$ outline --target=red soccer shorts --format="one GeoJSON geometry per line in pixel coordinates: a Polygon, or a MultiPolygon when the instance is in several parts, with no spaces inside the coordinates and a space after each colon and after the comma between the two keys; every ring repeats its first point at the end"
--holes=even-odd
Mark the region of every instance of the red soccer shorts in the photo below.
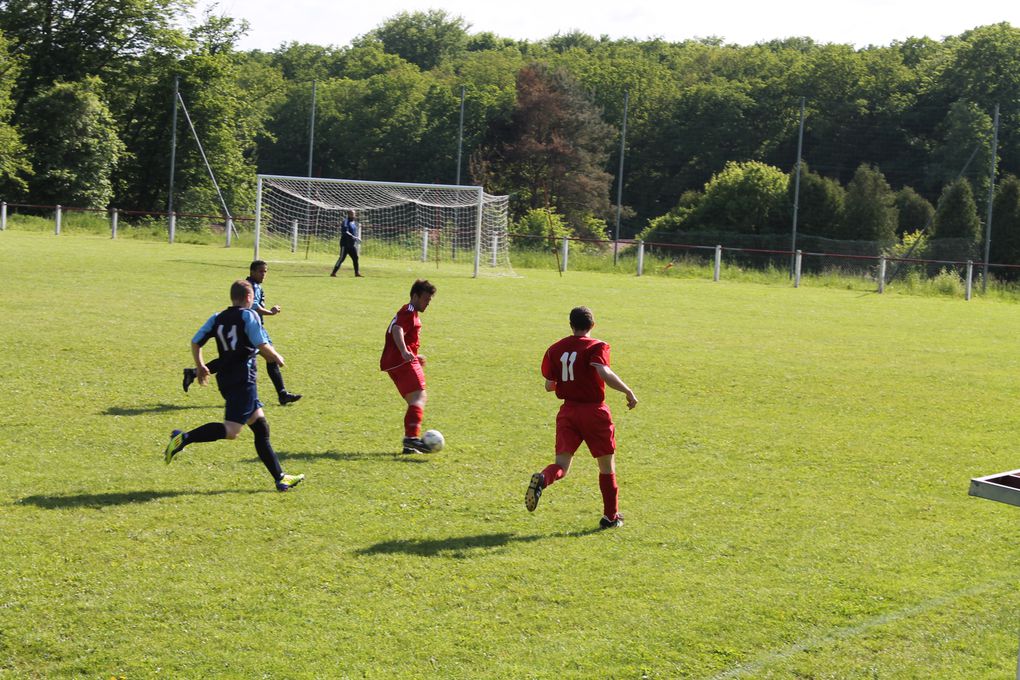
{"type": "Polygon", "coordinates": [[[573,402],[562,404],[556,419],[556,454],[572,454],[578,449],[582,441],[586,443],[591,455],[596,458],[615,453],[615,428],[609,408],[605,403],[591,404],[573,402]]]}
{"type": "Polygon", "coordinates": [[[426,384],[423,370],[418,360],[415,359],[387,372],[402,397],[413,392],[426,389],[426,384]]]}

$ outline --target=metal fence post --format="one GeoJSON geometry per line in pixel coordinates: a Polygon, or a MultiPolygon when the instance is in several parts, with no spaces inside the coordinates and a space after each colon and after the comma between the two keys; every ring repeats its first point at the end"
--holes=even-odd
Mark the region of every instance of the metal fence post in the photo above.
{"type": "Polygon", "coordinates": [[[722,245],[716,245],[715,249],[714,269],[713,280],[716,282],[720,281],[721,267],[722,245]]]}
{"type": "Polygon", "coordinates": [[[55,206],[55,235],[60,235],[61,231],[62,215],[62,208],[59,204],[55,206]]]}
{"type": "Polygon", "coordinates": [[[119,212],[117,208],[111,208],[110,213],[111,235],[111,239],[116,239],[117,235],[118,224],[119,218],[119,212]]]}
{"type": "Polygon", "coordinates": [[[973,269],[973,261],[969,260],[967,261],[966,272],[965,298],[968,302],[972,297],[973,269]]]}
{"type": "Polygon", "coordinates": [[[644,260],[644,244],[643,240],[639,240],[638,243],[637,266],[637,276],[643,276],[644,260]]]}
{"type": "Polygon", "coordinates": [[[299,223],[297,219],[293,219],[291,227],[291,251],[296,252],[298,245],[298,237],[299,223]]]}
{"type": "Polygon", "coordinates": [[[176,213],[171,212],[169,217],[168,238],[168,243],[173,244],[175,240],[176,222],[176,213]]]}
{"type": "Polygon", "coordinates": [[[886,257],[882,255],[879,262],[878,285],[878,293],[880,294],[884,293],[886,273],[886,268],[887,264],[886,257]]]}
{"type": "Polygon", "coordinates": [[[233,218],[229,215],[226,220],[226,226],[225,247],[229,248],[232,244],[232,238],[234,227],[233,218]]]}
{"type": "Polygon", "coordinates": [[[799,287],[801,279],[802,267],[802,251],[798,249],[795,255],[795,270],[794,287],[797,288],[799,287]]]}
{"type": "Polygon", "coordinates": [[[429,232],[428,227],[423,228],[422,245],[421,261],[426,263],[428,255],[428,248],[429,232]]]}
{"type": "Polygon", "coordinates": [[[5,200],[4,202],[0,203],[0,231],[5,230],[7,225],[7,204],[5,200]]]}
{"type": "Polygon", "coordinates": [[[562,264],[561,271],[566,273],[568,266],[568,261],[569,245],[567,237],[563,237],[562,244],[562,264]]]}

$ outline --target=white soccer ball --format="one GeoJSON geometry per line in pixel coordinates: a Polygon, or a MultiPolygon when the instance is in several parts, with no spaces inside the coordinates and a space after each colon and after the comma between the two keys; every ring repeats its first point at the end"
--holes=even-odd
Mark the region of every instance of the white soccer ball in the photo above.
{"type": "Polygon", "coordinates": [[[428,430],[423,433],[422,439],[431,452],[437,452],[443,449],[445,442],[444,436],[437,430],[428,430]]]}

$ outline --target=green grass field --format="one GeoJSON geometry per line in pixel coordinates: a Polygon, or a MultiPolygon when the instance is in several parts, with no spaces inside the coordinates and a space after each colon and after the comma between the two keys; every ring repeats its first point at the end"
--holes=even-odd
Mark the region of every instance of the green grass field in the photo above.
{"type": "MultiPolygon", "coordinates": [[[[1020,607],[1016,509],[967,496],[969,478],[1017,467],[1020,319],[1016,303],[706,280],[517,269],[520,276],[473,280],[466,268],[365,260],[365,279],[328,278],[329,263],[272,262],[265,286],[269,302],[284,309],[266,324],[285,359],[287,383],[305,399],[284,409],[265,398],[274,444],[288,472],[305,472],[308,481],[292,493],[276,494],[250,439],[190,446],[167,468],[161,454],[170,429],[222,419],[222,402],[215,388],[180,390],[190,337],[208,315],[226,306],[228,283],[246,273],[250,250],[11,231],[0,233],[0,264],[5,290],[0,435],[0,678],[743,678],[1003,678],[1015,673],[1020,607]],[[567,333],[566,312],[577,303],[593,307],[597,334],[614,347],[614,366],[642,401],[632,412],[613,391],[623,529],[596,531],[601,509],[594,463],[583,450],[567,478],[548,489],[534,515],[522,507],[528,477],[551,460],[556,399],[544,392],[538,366],[544,347],[567,333]],[[385,327],[416,276],[428,276],[440,289],[422,322],[430,395],[425,424],[446,434],[447,450],[432,456],[400,456],[403,402],[377,366],[385,327]]],[[[260,361],[262,394],[272,396],[260,361]]]]}

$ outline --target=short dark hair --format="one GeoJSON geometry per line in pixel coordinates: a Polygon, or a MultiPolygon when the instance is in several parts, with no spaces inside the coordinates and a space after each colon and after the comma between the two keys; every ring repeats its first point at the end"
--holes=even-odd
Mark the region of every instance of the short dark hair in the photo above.
{"type": "Polygon", "coordinates": [[[580,306],[574,308],[570,311],[569,320],[571,328],[575,330],[588,331],[594,326],[594,319],[592,311],[587,306],[580,306]]]}
{"type": "Polygon", "coordinates": [[[253,291],[251,284],[246,280],[241,279],[237,280],[231,285],[230,292],[231,302],[243,303],[246,299],[248,293],[253,291]]]}
{"type": "Polygon", "coordinates": [[[432,284],[427,280],[419,279],[415,281],[410,290],[410,296],[413,297],[425,293],[433,295],[436,293],[436,286],[432,284]]]}
{"type": "Polygon", "coordinates": [[[255,260],[250,264],[249,271],[253,272],[260,267],[266,265],[267,267],[267,262],[259,259],[260,260],[255,260]]]}

